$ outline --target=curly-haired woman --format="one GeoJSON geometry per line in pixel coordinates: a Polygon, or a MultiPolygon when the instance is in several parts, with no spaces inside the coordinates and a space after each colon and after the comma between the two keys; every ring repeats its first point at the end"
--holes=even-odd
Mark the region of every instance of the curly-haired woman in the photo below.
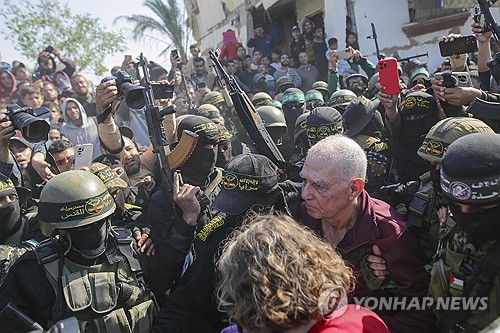
{"type": "Polygon", "coordinates": [[[389,331],[383,321],[374,313],[360,306],[346,305],[346,295],[354,285],[352,271],[329,245],[318,238],[310,231],[286,216],[265,216],[258,217],[234,234],[231,240],[226,245],[218,264],[220,279],[217,293],[220,310],[227,312],[231,321],[251,333],[264,333],[285,332],[289,333],[352,332],[384,333],[389,331]]]}

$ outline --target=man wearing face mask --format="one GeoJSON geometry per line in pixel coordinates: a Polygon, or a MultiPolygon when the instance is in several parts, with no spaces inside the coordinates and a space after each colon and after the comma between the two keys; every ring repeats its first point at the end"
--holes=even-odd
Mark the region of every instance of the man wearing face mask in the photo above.
{"type": "Polygon", "coordinates": [[[283,113],[278,109],[269,105],[261,106],[256,109],[256,111],[259,115],[264,123],[265,127],[272,139],[275,144],[287,161],[288,159],[284,156],[291,156],[290,151],[292,147],[283,145],[284,136],[287,131],[287,127],[283,113]]]}
{"type": "MultiPolygon", "coordinates": [[[[288,88],[284,93],[282,99],[282,103],[283,113],[285,118],[288,131],[283,137],[283,145],[287,147],[293,147],[293,135],[297,118],[306,111],[305,97],[304,93],[300,90],[296,88],[288,88]]],[[[285,160],[289,160],[294,151],[287,153],[288,156],[283,156],[285,160]]]]}
{"type": "Polygon", "coordinates": [[[232,231],[240,226],[245,219],[255,212],[274,214],[289,213],[282,189],[278,184],[279,178],[277,166],[265,156],[255,154],[243,154],[235,157],[227,164],[223,174],[220,192],[211,207],[219,213],[197,233],[193,240],[192,245],[180,278],[174,285],[161,308],[152,332],[156,333],[165,332],[197,332],[220,332],[227,324],[225,316],[218,309],[215,300],[215,282],[217,278],[214,263],[220,248],[232,231]]]}
{"type": "Polygon", "coordinates": [[[481,330],[497,318],[500,311],[499,296],[500,263],[498,259],[500,252],[500,225],[497,220],[500,213],[500,135],[492,133],[477,133],[468,135],[457,140],[449,146],[441,162],[441,193],[447,202],[454,223],[448,222],[446,228],[442,227],[440,241],[431,273],[430,291],[433,298],[463,297],[468,300],[480,298],[482,302],[474,309],[466,308],[460,302],[460,309],[436,311],[439,319],[440,332],[475,332],[481,330]]]}
{"type": "Polygon", "coordinates": [[[110,219],[116,208],[115,203],[102,181],[96,176],[86,171],[74,170],[57,175],[47,183],[41,193],[39,205],[39,221],[41,230],[45,236],[50,238],[40,244],[36,250],[25,253],[10,270],[0,291],[0,309],[4,308],[9,302],[13,303],[19,310],[46,328],[54,322],[73,316],[77,318],[81,331],[92,332],[114,332],[118,331],[149,332],[156,309],[154,298],[146,283],[150,283],[163,268],[158,261],[152,262],[156,257],[141,255],[135,247],[129,232],[124,229],[111,227],[110,219]],[[155,274],[151,271],[154,264],[155,274]]]}
{"type": "Polygon", "coordinates": [[[428,163],[429,170],[420,176],[418,180],[408,182],[399,186],[395,190],[388,187],[381,192],[381,198],[397,210],[399,214],[407,220],[418,232],[420,244],[428,260],[431,260],[436,251],[439,235],[440,222],[437,212],[442,205],[440,179],[441,161],[449,145],[461,137],[474,133],[493,133],[492,129],[479,119],[464,117],[455,117],[442,120],[432,127],[426,136],[417,154],[428,163]]]}
{"type": "Polygon", "coordinates": [[[407,95],[398,107],[394,99],[397,95],[388,95],[380,93],[379,98],[386,110],[387,123],[391,136],[391,146],[394,147],[394,158],[396,165],[399,182],[404,183],[417,179],[428,170],[427,164],[416,153],[421,145],[426,134],[432,126],[436,124],[438,120],[438,110],[435,98],[427,93],[418,91],[407,95]]]}
{"type": "Polygon", "coordinates": [[[37,214],[37,208],[32,206],[28,212],[20,208],[30,197],[30,190],[20,187],[15,187],[11,180],[4,175],[0,173],[0,285],[1,285],[10,268],[20,256],[37,245],[37,242],[45,238],[40,234],[38,225],[35,217],[37,214]]]}
{"type": "MultiPolygon", "coordinates": [[[[183,130],[189,130],[199,136],[195,149],[186,162],[179,167],[180,174],[174,174],[173,200],[176,204],[172,206],[172,200],[162,188],[152,194],[147,209],[145,219],[151,226],[153,240],[156,246],[166,246],[172,248],[167,259],[170,268],[169,274],[162,277],[164,292],[170,288],[174,280],[180,276],[185,257],[189,250],[195,233],[211,220],[212,216],[209,208],[210,204],[215,198],[219,191],[219,184],[222,179],[222,169],[215,167],[218,151],[219,131],[215,123],[202,116],[189,115],[184,117],[179,124],[177,130],[178,140],[182,134],[183,130]],[[176,212],[172,211],[175,206],[176,212]]],[[[161,300],[162,294],[155,295],[161,300]]]]}

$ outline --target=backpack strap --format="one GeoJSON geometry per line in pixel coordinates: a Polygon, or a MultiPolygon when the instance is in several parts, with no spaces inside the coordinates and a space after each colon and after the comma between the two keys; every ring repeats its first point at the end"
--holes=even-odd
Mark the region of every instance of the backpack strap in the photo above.
{"type": "Polygon", "coordinates": [[[118,248],[121,254],[126,257],[131,269],[136,275],[138,277],[142,274],[142,269],[138,260],[133,256],[132,247],[132,242],[133,240],[130,234],[130,231],[124,228],[119,228],[113,227],[113,231],[115,240],[118,246],[118,248]]]}

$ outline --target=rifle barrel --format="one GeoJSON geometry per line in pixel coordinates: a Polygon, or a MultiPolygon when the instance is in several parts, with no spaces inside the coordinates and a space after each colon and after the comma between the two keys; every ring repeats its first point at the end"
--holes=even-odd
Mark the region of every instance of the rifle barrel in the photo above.
{"type": "Polygon", "coordinates": [[[412,56],[404,58],[398,59],[398,62],[406,62],[412,59],[413,59],[426,56],[427,58],[428,56],[428,52],[427,52],[423,54],[419,54],[412,56]]]}

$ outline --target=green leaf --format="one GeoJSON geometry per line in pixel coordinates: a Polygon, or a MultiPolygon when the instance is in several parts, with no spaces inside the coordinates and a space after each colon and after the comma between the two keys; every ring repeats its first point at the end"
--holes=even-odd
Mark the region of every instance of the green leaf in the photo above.
{"type": "Polygon", "coordinates": [[[16,50],[20,51],[23,55],[36,61],[40,52],[50,44],[59,50],[63,56],[73,60],[77,67],[77,71],[90,70],[99,76],[107,70],[102,63],[105,56],[124,51],[125,39],[120,32],[108,31],[98,18],[94,18],[87,14],[72,14],[68,4],[63,5],[57,0],[39,0],[35,1],[21,0],[14,2],[10,0],[4,0],[5,9],[0,15],[5,23],[0,32],[12,42],[16,50]]]}

